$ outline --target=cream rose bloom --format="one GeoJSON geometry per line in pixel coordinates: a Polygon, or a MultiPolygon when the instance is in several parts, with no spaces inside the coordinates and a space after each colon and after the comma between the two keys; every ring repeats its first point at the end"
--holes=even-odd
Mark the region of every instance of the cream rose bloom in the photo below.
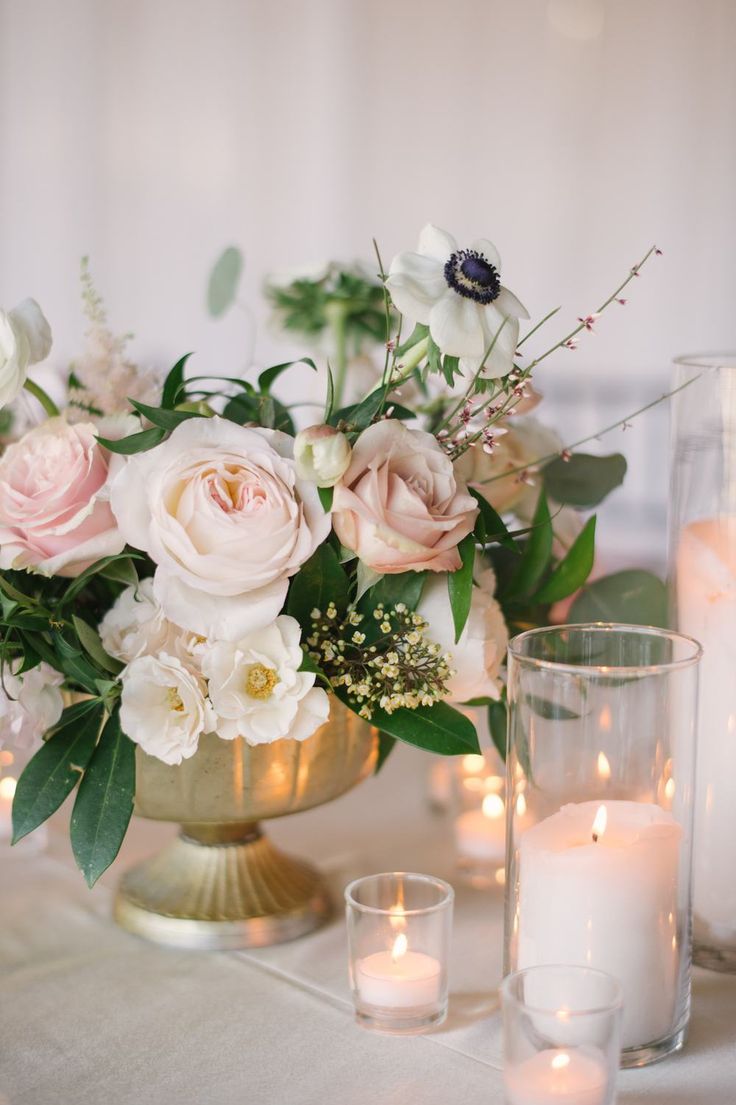
{"type": "Polygon", "coordinates": [[[121,593],[98,627],[103,646],[108,654],[127,664],[144,655],[155,654],[162,651],[173,652],[175,640],[178,633],[165,616],[162,609],[153,592],[153,580],[147,577],[136,586],[131,585],[121,593]]]}
{"type": "Polygon", "coordinates": [[[460,478],[480,493],[500,515],[515,510],[530,502],[532,513],[540,491],[521,480],[522,470],[542,458],[560,451],[563,444],[556,433],[533,418],[519,418],[504,423],[505,434],[499,438],[491,454],[486,453],[479,445],[465,451],[455,463],[455,469],[460,478]]]}
{"type": "Polygon", "coordinates": [[[298,477],[292,456],[293,440],[283,433],[259,428],[245,428],[219,417],[191,419],[180,424],[165,442],[151,450],[131,457],[113,483],[111,505],[126,541],[148,553],[157,564],[153,590],[167,617],[175,624],[207,638],[235,640],[274,621],[285,601],[289,580],[330,532],[330,519],[321,506],[315,485],[298,477]]]}
{"type": "Polygon", "coordinates": [[[10,312],[0,311],[0,408],[4,407],[15,399],[24,386],[29,366],[45,359],[51,348],[51,329],[36,300],[28,298],[10,312]]]}
{"type": "Polygon", "coordinates": [[[19,659],[4,667],[0,690],[0,748],[5,742],[19,748],[29,749],[40,742],[44,733],[60,719],[63,709],[63,699],[60,687],[64,677],[44,662],[20,675],[13,672],[21,666],[19,659]]]}
{"type": "Polygon", "coordinates": [[[300,645],[301,630],[298,621],[283,614],[273,624],[235,642],[216,642],[204,651],[201,668],[209,681],[209,694],[218,717],[217,734],[228,740],[242,735],[249,744],[269,743],[282,738],[304,740],[329,718],[329,698],[324,690],[314,687],[315,674],[298,671],[304,657],[300,645]]]}
{"type": "Polygon", "coordinates": [[[454,472],[452,463],[430,433],[405,427],[399,420],[385,420],[371,426],[362,433],[354,446],[350,466],[335,488],[333,503],[333,523],[336,534],[344,546],[357,554],[361,561],[377,573],[395,574],[410,570],[453,571],[462,563],[456,546],[473,528],[478,509],[463,482],[454,472]]]}
{"type": "Polygon", "coordinates": [[[455,673],[448,683],[449,697],[456,702],[464,702],[477,697],[499,698],[499,674],[508,646],[508,630],[500,607],[494,597],[496,581],[493,572],[478,557],[469,616],[459,642],[455,644],[453,619],[445,577],[430,577],[425,585],[418,611],[428,623],[427,636],[441,646],[442,651],[450,654],[450,666],[455,673]]]}
{"type": "Polygon", "coordinates": [[[68,424],[63,417],[50,419],[31,430],[8,448],[0,460],[0,568],[32,569],[47,575],[76,576],[97,559],[121,552],[125,543],[120,534],[109,503],[109,482],[120,462],[100,446],[96,439],[98,428],[90,423],[68,424]]]}
{"type": "Polygon", "coordinates": [[[163,653],[158,656],[142,656],[135,660],[123,671],[120,716],[122,730],[147,753],[170,765],[178,764],[194,755],[197,749],[200,735],[204,732],[213,731],[216,723],[210,702],[206,696],[206,685],[199,674],[188,669],[178,658],[163,653]]]}

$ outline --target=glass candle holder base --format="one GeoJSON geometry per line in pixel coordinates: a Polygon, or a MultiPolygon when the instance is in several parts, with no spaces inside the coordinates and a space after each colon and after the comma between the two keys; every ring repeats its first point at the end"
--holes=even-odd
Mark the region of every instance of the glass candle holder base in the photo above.
{"type": "Polygon", "coordinates": [[[419,1035],[443,1023],[447,1015],[447,1004],[443,1006],[425,1007],[416,1009],[398,1010],[384,1007],[364,1005],[357,1007],[355,1011],[356,1022],[363,1028],[386,1035],[419,1035]]]}
{"type": "Polygon", "coordinates": [[[730,948],[700,941],[696,938],[693,948],[693,963],[700,967],[724,973],[736,973],[736,947],[730,948]]]}
{"type": "Polygon", "coordinates": [[[657,1063],[682,1049],[686,1041],[687,1035],[687,1025],[685,1025],[676,1032],[664,1040],[643,1047],[623,1049],[621,1055],[621,1069],[637,1069],[657,1063]]]}

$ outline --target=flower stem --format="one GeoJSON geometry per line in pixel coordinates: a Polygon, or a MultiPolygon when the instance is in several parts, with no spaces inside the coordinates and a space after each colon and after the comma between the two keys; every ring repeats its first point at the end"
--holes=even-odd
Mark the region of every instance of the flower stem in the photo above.
{"type": "Polygon", "coordinates": [[[51,398],[40,386],[27,377],[24,383],[24,389],[30,393],[41,405],[48,416],[52,418],[59,416],[60,412],[58,408],[51,398]]]}
{"type": "Polygon", "coordinates": [[[335,353],[334,408],[340,410],[346,379],[348,363],[347,348],[347,316],[345,307],[339,303],[332,303],[328,309],[331,327],[334,341],[335,353]]]}

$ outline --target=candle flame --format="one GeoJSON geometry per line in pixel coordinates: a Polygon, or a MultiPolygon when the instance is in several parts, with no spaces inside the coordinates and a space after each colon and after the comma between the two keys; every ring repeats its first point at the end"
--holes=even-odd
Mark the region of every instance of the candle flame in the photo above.
{"type": "Polygon", "coordinates": [[[481,755],[475,754],[470,754],[463,756],[462,765],[464,772],[471,775],[475,775],[482,774],[486,768],[485,758],[481,755]]]}
{"type": "Polygon", "coordinates": [[[556,1018],[560,1021],[564,1023],[568,1022],[570,1019],[570,1010],[564,1006],[556,1012],[556,1018]]]}
{"type": "Polygon", "coordinates": [[[599,839],[605,831],[607,823],[607,811],[605,805],[600,805],[593,821],[592,832],[593,843],[597,843],[599,839]]]}
{"type": "Polygon", "coordinates": [[[570,1062],[570,1058],[569,1054],[565,1052],[561,1052],[551,1060],[551,1066],[555,1069],[562,1069],[569,1065],[570,1062]]]}
{"type": "Polygon", "coordinates": [[[390,906],[388,911],[390,924],[394,931],[402,931],[405,927],[404,882],[399,882],[397,892],[397,899],[395,903],[390,906]]]}
{"type": "Polygon", "coordinates": [[[669,778],[665,784],[664,791],[665,796],[670,802],[673,798],[675,793],[675,782],[673,778],[669,778]]]}
{"type": "Polygon", "coordinates": [[[603,751],[600,751],[597,760],[597,769],[600,779],[607,782],[611,777],[611,768],[609,760],[603,751]]]}
{"type": "Polygon", "coordinates": [[[17,783],[16,779],[11,776],[5,776],[0,781],[0,798],[1,798],[7,801],[12,800],[15,794],[17,783]]]}
{"type": "Polygon", "coordinates": [[[406,954],[408,947],[408,939],[405,933],[400,933],[396,938],[393,945],[391,953],[391,957],[394,962],[398,961],[402,957],[406,954]]]}
{"type": "Polygon", "coordinates": [[[611,711],[609,706],[605,705],[601,710],[599,716],[599,728],[604,731],[610,731],[612,719],[611,711]]]}
{"type": "Polygon", "coordinates": [[[14,754],[9,750],[4,749],[0,751],[0,765],[5,766],[11,765],[14,761],[14,754]]]}
{"type": "Polygon", "coordinates": [[[482,811],[485,816],[491,819],[497,819],[503,816],[505,809],[503,800],[498,794],[490,793],[485,796],[482,803],[482,811]]]}
{"type": "Polygon", "coordinates": [[[502,886],[505,885],[506,878],[505,869],[503,868],[498,868],[495,873],[495,881],[497,884],[502,886]]]}
{"type": "Polygon", "coordinates": [[[517,798],[516,803],[516,813],[518,817],[522,817],[526,814],[527,810],[527,803],[524,794],[520,793],[517,798]]]}

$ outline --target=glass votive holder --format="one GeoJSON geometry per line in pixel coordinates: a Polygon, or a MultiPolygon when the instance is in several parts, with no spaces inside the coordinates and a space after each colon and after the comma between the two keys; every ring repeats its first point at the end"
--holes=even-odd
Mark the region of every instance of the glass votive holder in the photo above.
{"type": "Polygon", "coordinates": [[[464,880],[474,886],[482,888],[502,886],[504,881],[506,841],[505,769],[495,751],[488,751],[483,756],[469,755],[461,758],[462,763],[456,768],[454,802],[455,811],[454,836],[458,869],[464,880]]]}
{"type": "Polygon", "coordinates": [[[550,965],[534,967],[507,975],[501,988],[503,1010],[505,1098],[507,1105],[614,1105],[619,1063],[622,998],[619,982],[607,973],[583,967],[550,965]]]}
{"type": "Polygon", "coordinates": [[[440,879],[419,874],[397,872],[368,876],[352,881],[345,890],[350,980],[357,1020],[362,1026],[390,1034],[416,1034],[444,1021],[447,1010],[448,964],[454,892],[451,886],[440,879]]]}

